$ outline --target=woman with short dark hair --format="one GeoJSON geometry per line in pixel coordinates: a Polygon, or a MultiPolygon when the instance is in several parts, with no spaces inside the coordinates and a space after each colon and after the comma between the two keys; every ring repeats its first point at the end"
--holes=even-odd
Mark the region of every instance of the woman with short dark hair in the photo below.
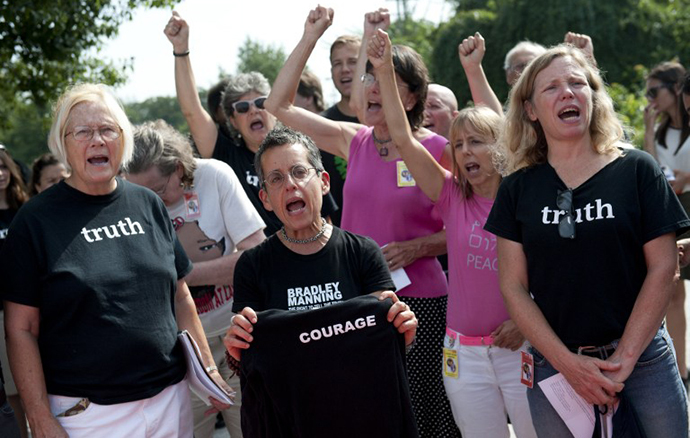
{"type": "MultiPolygon", "coordinates": [[[[344,188],[343,213],[341,224],[343,229],[372,238],[381,246],[391,271],[406,273],[411,283],[397,292],[406,300],[421,322],[417,344],[407,358],[413,404],[421,435],[454,437],[458,434],[445,393],[442,379],[437,366],[441,361],[447,294],[447,279],[436,256],[447,252],[442,219],[433,213],[434,205],[416,185],[400,156],[385,119],[376,72],[370,68],[360,72],[360,90],[365,101],[359,115],[363,124],[333,121],[297,107],[292,103],[300,75],[315,44],[332,22],[333,12],[321,6],[309,13],[302,38],[282,68],[265,105],[282,122],[309,135],[320,149],[348,160],[348,173],[344,188]]],[[[422,127],[424,107],[428,84],[428,72],[419,54],[409,47],[394,45],[393,56],[397,88],[414,136],[436,160],[449,167],[451,162],[446,139],[422,127]]],[[[373,31],[391,21],[386,9],[365,14],[364,47],[373,31]]],[[[359,58],[360,63],[366,62],[366,50],[359,58]]]]}

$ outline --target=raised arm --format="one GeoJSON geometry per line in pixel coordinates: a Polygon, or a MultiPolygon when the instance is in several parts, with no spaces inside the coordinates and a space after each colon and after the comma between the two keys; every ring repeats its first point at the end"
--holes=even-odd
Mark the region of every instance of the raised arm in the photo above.
{"type": "Polygon", "coordinates": [[[584,397],[589,404],[608,405],[613,403],[615,394],[623,389],[623,384],[611,380],[604,375],[602,371],[619,371],[620,365],[587,356],[579,355],[570,352],[550,326],[543,314],[529,294],[526,256],[520,243],[497,237],[497,242],[500,288],[509,314],[520,330],[535,348],[562,374],[577,393],[584,397]]]}
{"type": "Polygon", "coordinates": [[[174,11],[164,30],[166,36],[172,44],[175,57],[175,80],[177,99],[198,150],[203,158],[212,158],[218,134],[218,130],[214,121],[201,104],[196,86],[189,53],[189,27],[186,21],[180,17],[178,12],[174,11]]]}
{"type": "Polygon", "coordinates": [[[319,148],[334,155],[348,159],[351,140],[362,125],[343,122],[336,122],[293,105],[294,98],[298,87],[301,74],[318,40],[332,23],[333,15],[333,10],[320,6],[310,12],[305,23],[304,33],[298,44],[292,52],[276,78],[271,92],[265,104],[266,109],[283,123],[310,136],[319,148]]]}
{"type": "Polygon", "coordinates": [[[373,67],[377,77],[381,94],[384,113],[389,132],[400,154],[421,190],[434,202],[438,200],[445,180],[445,170],[421,144],[414,137],[404,110],[397,86],[391,51],[391,43],[387,33],[379,29],[369,40],[367,55],[373,67]]]}
{"type": "Polygon", "coordinates": [[[459,57],[467,78],[473,100],[476,105],[484,105],[501,115],[503,114],[502,106],[489,83],[482,66],[482,61],[486,51],[484,38],[478,31],[474,36],[470,36],[466,38],[459,44],[458,49],[459,57]]]}
{"type": "Polygon", "coordinates": [[[350,109],[356,114],[360,121],[364,122],[365,118],[364,113],[367,107],[364,84],[361,82],[361,78],[366,72],[367,56],[368,44],[372,36],[374,36],[379,28],[385,32],[390,26],[390,15],[387,8],[379,8],[378,10],[371,12],[365,14],[364,21],[362,42],[357,62],[354,79],[351,91],[350,104],[350,109]]]}
{"type": "Polygon", "coordinates": [[[591,37],[585,34],[581,34],[572,32],[567,32],[564,38],[564,42],[572,45],[578,48],[584,52],[586,56],[591,62],[594,66],[598,66],[594,55],[593,43],[591,37]]]}

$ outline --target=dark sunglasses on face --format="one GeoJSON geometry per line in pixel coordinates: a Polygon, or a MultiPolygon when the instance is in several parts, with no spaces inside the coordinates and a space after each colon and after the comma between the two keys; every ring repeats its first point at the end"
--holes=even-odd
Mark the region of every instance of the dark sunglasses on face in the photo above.
{"type": "Polygon", "coordinates": [[[259,109],[264,109],[264,104],[267,98],[266,96],[261,96],[251,101],[247,100],[238,101],[233,103],[232,105],[233,111],[242,114],[248,112],[252,104],[259,109]]]}
{"type": "Polygon", "coordinates": [[[660,90],[665,88],[670,89],[672,89],[673,85],[671,84],[666,83],[652,87],[649,88],[646,93],[646,97],[649,99],[654,99],[657,97],[660,90]]]}
{"type": "Polygon", "coordinates": [[[559,235],[563,238],[575,239],[575,222],[573,216],[573,204],[572,206],[573,193],[572,189],[562,190],[558,190],[557,195],[557,201],[556,201],[558,208],[565,211],[565,215],[560,219],[558,226],[559,235]]]}

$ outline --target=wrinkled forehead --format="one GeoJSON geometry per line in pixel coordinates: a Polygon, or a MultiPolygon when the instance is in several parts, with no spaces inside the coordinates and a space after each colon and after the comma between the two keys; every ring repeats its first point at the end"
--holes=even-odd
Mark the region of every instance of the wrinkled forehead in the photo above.
{"type": "Polygon", "coordinates": [[[587,72],[577,61],[570,56],[567,55],[554,58],[547,66],[537,73],[535,80],[535,84],[536,86],[556,80],[572,77],[579,77],[587,79],[587,72]]]}
{"type": "Polygon", "coordinates": [[[70,127],[86,125],[87,126],[99,125],[104,123],[115,124],[115,119],[110,112],[106,105],[103,102],[87,100],[78,103],[71,108],[69,112],[65,126],[70,127]]]}

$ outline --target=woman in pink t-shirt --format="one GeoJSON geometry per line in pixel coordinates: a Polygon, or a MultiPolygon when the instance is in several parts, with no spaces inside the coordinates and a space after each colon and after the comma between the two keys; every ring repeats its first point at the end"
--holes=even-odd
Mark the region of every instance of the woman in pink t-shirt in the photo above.
{"type": "Polygon", "coordinates": [[[435,203],[447,229],[450,280],[443,364],[444,383],[456,422],[464,437],[508,436],[506,417],[508,413],[518,437],[535,437],[526,396],[526,387],[520,383],[521,355],[519,350],[525,340],[509,316],[501,296],[497,272],[496,237],[483,229],[502,178],[493,163],[492,145],[496,142],[502,123],[502,116],[483,106],[463,109],[452,123],[450,134],[453,153],[453,174],[442,168],[413,135],[404,113],[397,87],[388,35],[380,29],[370,41],[367,54],[379,81],[385,117],[397,148],[420,189],[435,203]]]}
{"type": "MultiPolygon", "coordinates": [[[[404,287],[398,283],[398,293],[413,310],[420,322],[416,345],[407,357],[408,371],[413,406],[421,437],[456,437],[461,435],[455,425],[437,365],[441,360],[447,293],[447,280],[435,256],[445,252],[445,234],[442,220],[433,211],[434,205],[415,184],[399,154],[386,124],[375,74],[365,72],[366,52],[360,51],[357,70],[349,79],[352,85],[352,100],[358,108],[358,118],[366,125],[332,121],[295,106],[293,101],[300,77],[313,48],[332,21],[333,11],[319,6],[309,13],[302,38],[285,63],[266,102],[266,108],[282,122],[309,135],[320,149],[348,160],[348,173],[344,188],[342,229],[370,237],[383,247],[383,253],[395,279],[397,271],[407,274],[410,284],[404,287]]],[[[436,160],[442,161],[448,140],[421,127],[428,82],[427,70],[420,56],[409,47],[395,46],[397,84],[415,137],[425,146],[436,160]]],[[[389,26],[390,18],[386,10],[379,10],[365,15],[363,47],[377,28],[389,26]]]]}

